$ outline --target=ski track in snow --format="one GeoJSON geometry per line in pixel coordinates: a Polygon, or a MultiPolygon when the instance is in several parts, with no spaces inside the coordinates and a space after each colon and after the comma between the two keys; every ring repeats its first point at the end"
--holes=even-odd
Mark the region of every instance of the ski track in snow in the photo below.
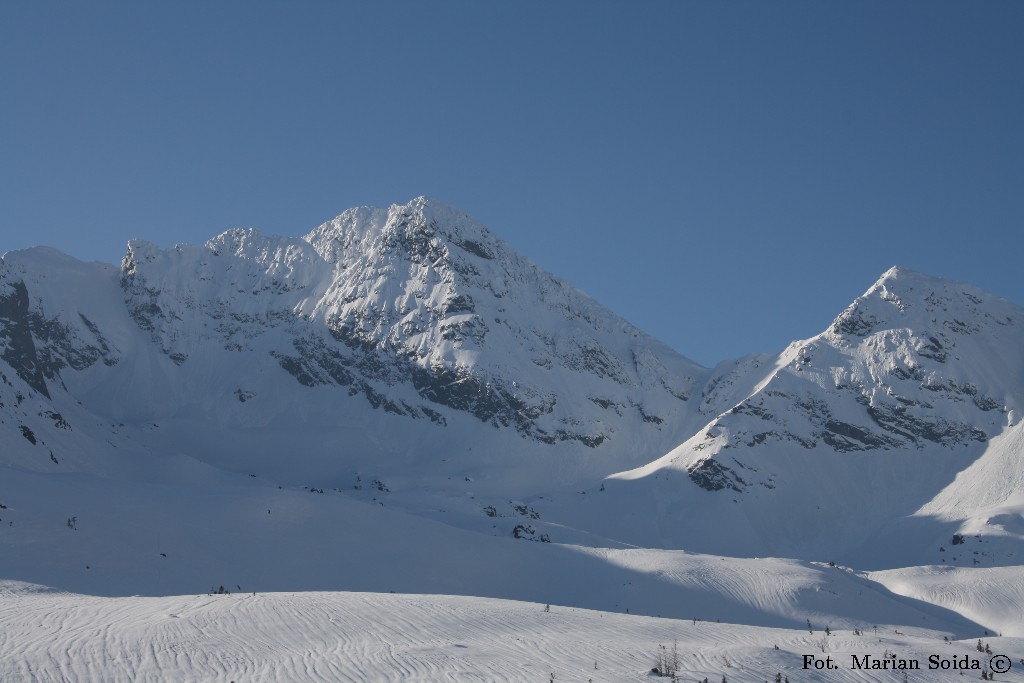
{"type": "MultiPolygon", "coordinates": [[[[285,593],[109,598],[36,591],[23,584],[10,583],[0,588],[0,680],[13,682],[44,681],[548,681],[553,673],[556,681],[647,681],[659,647],[678,641],[682,680],[763,681],[781,673],[792,681],[864,681],[899,680],[894,672],[851,671],[849,653],[881,655],[888,649],[926,664],[929,654],[977,656],[972,640],[946,644],[938,635],[919,636],[867,631],[860,637],[843,631],[828,638],[827,652],[841,667],[833,671],[803,671],[803,654],[820,654],[821,633],[635,616],[569,608],[486,598],[366,593],[285,593]]],[[[995,654],[1005,653],[1016,662],[1024,652],[1024,638],[987,638],[995,654]]],[[[954,672],[913,671],[920,681],[966,680],[954,672]]],[[[1024,681],[1020,668],[1000,677],[1002,681],[1024,681]]]]}

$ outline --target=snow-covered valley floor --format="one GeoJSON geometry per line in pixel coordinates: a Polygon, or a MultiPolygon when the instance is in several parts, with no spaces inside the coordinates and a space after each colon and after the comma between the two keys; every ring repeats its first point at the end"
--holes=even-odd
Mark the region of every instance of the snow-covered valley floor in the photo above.
{"type": "Polygon", "coordinates": [[[638,681],[657,680],[651,673],[662,644],[667,654],[677,642],[680,681],[745,682],[773,681],[778,673],[792,681],[901,681],[903,672],[852,669],[852,655],[883,658],[888,652],[922,667],[908,672],[908,681],[959,681],[980,679],[980,670],[929,670],[929,656],[960,662],[978,659],[984,667],[994,655],[1007,655],[1016,666],[995,680],[1023,681],[1024,638],[982,637],[993,655],[977,652],[977,638],[946,642],[940,632],[868,626],[861,636],[844,629],[826,637],[823,632],[638,616],[489,598],[454,596],[334,592],[272,593],[153,597],[95,597],[47,590],[28,584],[10,582],[0,585],[0,681],[638,681]],[[836,670],[803,669],[804,655],[833,659],[836,670]]]}
{"type": "Polygon", "coordinates": [[[403,510],[398,492],[384,504],[352,495],[275,487],[254,478],[202,469],[203,479],[182,492],[188,468],[172,457],[151,477],[130,480],[76,474],[54,477],[8,468],[5,472],[0,591],[0,681],[551,681],[648,681],[660,647],[678,641],[682,681],[772,681],[777,673],[792,681],[902,681],[902,672],[851,669],[851,654],[883,658],[888,652],[921,665],[907,680],[980,680],[981,670],[927,670],[930,655],[976,657],[983,667],[993,655],[1006,654],[1016,666],[995,680],[1024,681],[1024,567],[916,567],[867,573],[818,561],[722,556],[653,548],[613,548],[520,540],[490,526],[523,518],[482,515],[479,501],[468,496],[460,527],[403,510]],[[803,669],[803,655],[832,656],[836,670],[803,669]],[[223,582],[232,595],[194,594],[223,582]],[[979,638],[990,645],[992,656],[975,650],[979,638]]]}

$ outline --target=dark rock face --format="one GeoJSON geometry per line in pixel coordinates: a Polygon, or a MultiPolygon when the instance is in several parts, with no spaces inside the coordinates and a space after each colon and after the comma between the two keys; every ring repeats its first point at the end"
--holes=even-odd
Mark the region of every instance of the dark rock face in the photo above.
{"type": "Polygon", "coordinates": [[[465,370],[443,367],[427,369],[412,363],[409,367],[413,386],[420,395],[430,401],[469,413],[484,422],[488,422],[497,426],[513,426],[521,432],[530,433],[533,420],[551,410],[555,403],[554,397],[545,405],[530,405],[510,394],[503,388],[489,384],[465,370]]]}
{"type": "Polygon", "coordinates": [[[77,370],[83,370],[102,360],[107,366],[116,364],[120,359],[116,349],[102,334],[96,325],[83,315],[78,314],[79,319],[93,337],[93,341],[85,341],[80,337],[72,326],[57,320],[47,319],[33,312],[30,316],[30,326],[34,335],[40,342],[40,359],[47,379],[54,379],[65,366],[77,370]]]}
{"type": "Polygon", "coordinates": [[[895,448],[899,446],[900,442],[894,439],[877,435],[865,428],[834,420],[829,420],[824,424],[825,430],[822,434],[822,440],[831,447],[838,452],[859,451],[873,449],[895,448]]]}
{"type": "Polygon", "coordinates": [[[0,281],[0,360],[6,362],[27,385],[44,397],[51,398],[51,382],[61,387],[60,372],[64,367],[82,371],[100,361],[109,367],[120,361],[120,353],[103,334],[96,323],[80,313],[72,315],[72,320],[45,317],[31,305],[30,291],[24,281],[11,279],[5,282],[0,281]]]}
{"type": "Polygon", "coordinates": [[[715,491],[730,490],[741,494],[748,484],[732,469],[724,465],[713,458],[707,458],[689,467],[687,471],[691,481],[701,488],[708,491],[715,491]]]}
{"type": "Polygon", "coordinates": [[[940,417],[915,415],[904,405],[881,404],[868,407],[868,414],[883,429],[891,434],[902,437],[916,444],[923,440],[946,446],[956,445],[968,440],[983,442],[987,440],[987,434],[982,430],[962,422],[953,422],[940,417]]]}
{"type": "Polygon", "coordinates": [[[44,377],[46,366],[40,359],[33,339],[30,320],[28,291],[23,282],[15,282],[7,285],[6,291],[0,286],[0,337],[4,342],[1,357],[29,387],[46,397],[51,397],[44,377]]]}
{"type": "Polygon", "coordinates": [[[865,314],[852,306],[839,316],[833,324],[833,331],[857,337],[864,337],[870,334],[878,324],[878,321],[871,316],[865,314]]]}
{"type": "Polygon", "coordinates": [[[33,445],[37,445],[37,438],[33,431],[29,427],[21,424],[19,428],[24,438],[29,441],[33,445]]]}
{"type": "Polygon", "coordinates": [[[487,260],[491,260],[495,258],[495,255],[482,243],[469,239],[462,239],[464,240],[454,241],[455,244],[464,250],[474,255],[487,260]]]}

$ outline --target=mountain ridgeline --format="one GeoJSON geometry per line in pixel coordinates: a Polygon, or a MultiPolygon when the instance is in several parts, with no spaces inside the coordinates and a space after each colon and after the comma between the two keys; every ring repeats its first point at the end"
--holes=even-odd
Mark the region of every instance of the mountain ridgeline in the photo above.
{"type": "Polygon", "coordinates": [[[663,419],[654,413],[687,401],[704,371],[644,335],[564,282],[539,270],[464,214],[421,198],[401,208],[351,210],[300,239],[268,237],[248,229],[223,233],[202,248],[182,247],[162,252],[145,243],[132,242],[122,264],[121,284],[129,313],[140,328],[150,332],[154,347],[179,366],[207,348],[231,354],[253,354],[278,366],[303,387],[337,387],[380,410],[445,426],[451,411],[467,414],[494,427],[513,429],[528,438],[549,444],[572,440],[595,448],[622,431],[663,419]],[[566,384],[579,387],[583,396],[563,396],[566,384]]]}
{"type": "Polygon", "coordinates": [[[9,253],[0,262],[0,413],[4,466],[38,473],[134,471],[149,459],[173,455],[234,474],[256,471],[276,486],[318,481],[340,491],[368,473],[400,490],[455,496],[452,481],[471,482],[488,495],[538,503],[545,492],[600,486],[606,512],[548,497],[549,513],[602,540],[738,554],[851,554],[880,539],[879,530],[893,528],[891,546],[930,560],[949,533],[986,533],[1000,539],[988,560],[998,564],[1021,543],[1019,427],[1024,401],[1024,310],[974,287],[894,267],[813,339],[795,342],[781,353],[750,356],[707,370],[649,337],[566,282],[541,270],[463,212],[421,197],[403,206],[351,209],[300,238],[271,236],[249,229],[229,230],[201,246],[160,247],[132,239],[119,268],[80,261],[44,247],[9,253]],[[910,551],[903,541],[923,518],[936,520],[935,532],[910,551]]]}

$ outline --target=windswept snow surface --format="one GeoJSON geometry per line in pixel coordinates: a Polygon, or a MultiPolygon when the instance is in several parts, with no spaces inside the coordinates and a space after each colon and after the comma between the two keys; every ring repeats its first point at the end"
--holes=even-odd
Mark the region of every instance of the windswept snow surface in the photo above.
{"type": "Polygon", "coordinates": [[[869,573],[870,578],[896,593],[944,607],[986,626],[993,632],[1008,636],[1024,637],[1024,614],[1020,608],[1024,603],[1024,567],[967,568],[943,566],[930,566],[899,569],[869,573]]]}
{"type": "MultiPolygon", "coordinates": [[[[793,681],[863,681],[899,680],[894,672],[851,670],[850,654],[884,656],[888,651],[926,666],[930,655],[978,657],[974,640],[945,642],[941,633],[918,629],[872,629],[870,624],[860,637],[844,630],[827,637],[821,631],[775,629],[702,621],[662,619],[485,598],[367,593],[275,593],[107,598],[43,591],[29,584],[0,584],[0,679],[11,682],[60,680],[205,681],[649,681],[658,653],[678,649],[680,679],[761,683],[779,673],[793,681]],[[831,656],[839,668],[825,671],[803,670],[804,655],[831,656]]],[[[994,654],[1007,654],[1015,663],[1024,652],[1024,639],[987,638],[994,654]]],[[[915,671],[910,680],[963,681],[956,671],[915,671]]],[[[1003,681],[1024,681],[1018,669],[998,678],[1003,681]]]]}

